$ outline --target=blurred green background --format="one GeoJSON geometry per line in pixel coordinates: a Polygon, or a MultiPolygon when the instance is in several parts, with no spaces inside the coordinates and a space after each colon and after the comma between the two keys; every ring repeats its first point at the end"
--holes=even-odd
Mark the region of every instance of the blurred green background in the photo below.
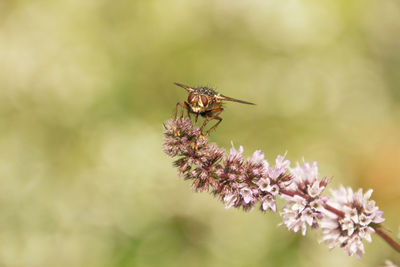
{"type": "Polygon", "coordinates": [[[179,180],[171,159],[161,152],[163,122],[171,117],[176,103],[186,98],[186,92],[172,82],[215,87],[225,95],[258,103],[253,107],[229,102],[223,114],[224,121],[211,136],[211,140],[228,149],[231,143],[244,146],[247,157],[260,148],[270,162],[287,150],[290,161],[318,161],[321,175],[333,178],[331,188],[343,185],[375,190],[372,197],[385,212],[386,224],[397,235],[400,219],[400,3],[396,0],[377,1],[317,0],[296,1],[260,0],[249,1],[229,0],[216,1],[152,0],[133,1],[79,0],[2,0],[0,7],[0,266],[343,266],[378,266],[388,259],[400,264],[400,257],[376,235],[372,244],[366,244],[366,253],[362,260],[347,256],[342,249],[329,250],[318,242],[320,234],[317,230],[304,237],[277,226],[281,219],[278,214],[229,210],[210,195],[192,193],[189,183],[179,180]]]}

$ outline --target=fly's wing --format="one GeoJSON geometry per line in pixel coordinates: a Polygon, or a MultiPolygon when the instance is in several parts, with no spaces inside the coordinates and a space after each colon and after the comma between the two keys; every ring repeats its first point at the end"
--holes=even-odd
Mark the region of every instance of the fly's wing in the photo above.
{"type": "Polygon", "coordinates": [[[230,101],[244,104],[255,105],[254,103],[249,102],[233,98],[222,95],[218,95],[217,98],[221,100],[230,101]]]}
{"type": "Polygon", "coordinates": [[[174,84],[178,86],[183,88],[189,92],[189,93],[194,91],[194,89],[188,86],[175,82],[174,84]]]}

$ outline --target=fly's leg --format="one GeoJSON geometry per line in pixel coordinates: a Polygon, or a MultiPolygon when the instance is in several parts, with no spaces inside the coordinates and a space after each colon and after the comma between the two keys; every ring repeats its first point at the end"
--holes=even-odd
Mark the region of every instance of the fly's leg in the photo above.
{"type": "Polygon", "coordinates": [[[185,102],[178,102],[176,105],[174,119],[178,118],[177,117],[178,111],[178,107],[181,107],[181,114],[180,118],[183,118],[184,110],[185,109],[187,110],[189,118],[190,118],[188,104],[185,102]]]}
{"type": "Polygon", "coordinates": [[[203,129],[210,120],[209,117],[206,117],[203,123],[200,128],[199,128],[202,133],[202,131],[203,129]]]}
{"type": "Polygon", "coordinates": [[[186,106],[187,114],[188,117],[191,121],[190,111],[189,104],[188,106],[187,102],[185,102],[186,106]]]}
{"type": "Polygon", "coordinates": [[[210,121],[213,119],[218,120],[218,122],[206,132],[206,136],[208,136],[212,130],[213,131],[221,122],[222,120],[222,118],[218,116],[215,116],[211,118],[210,121]]]}
{"type": "Polygon", "coordinates": [[[204,127],[213,119],[218,120],[218,122],[206,132],[206,136],[208,136],[211,131],[212,131],[221,123],[222,119],[222,118],[218,116],[223,110],[223,108],[216,108],[218,109],[211,110],[210,113],[205,116],[205,119],[201,127],[200,126],[200,131],[203,131],[204,127]]]}

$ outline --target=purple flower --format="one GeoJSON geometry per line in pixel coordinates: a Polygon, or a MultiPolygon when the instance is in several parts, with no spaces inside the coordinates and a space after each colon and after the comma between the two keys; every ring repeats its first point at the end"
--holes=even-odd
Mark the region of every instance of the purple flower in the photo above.
{"type": "Polygon", "coordinates": [[[254,201],[254,198],[253,193],[251,189],[246,187],[243,187],[240,191],[240,193],[245,203],[245,204],[249,204],[252,201],[254,201]]]}
{"type": "Polygon", "coordinates": [[[278,195],[287,202],[280,213],[287,228],[295,232],[301,231],[304,236],[308,227],[315,228],[322,227],[323,239],[331,249],[337,246],[344,247],[350,256],[354,254],[360,257],[364,252],[363,238],[371,243],[371,234],[375,232],[398,251],[400,246],[377,226],[384,221],[382,217],[383,212],[377,207],[375,201],[369,200],[372,190],[363,193],[361,189],[354,193],[351,188],[341,187],[338,191],[333,191],[331,200],[321,196],[328,183],[328,178],[319,179],[317,163],[298,165],[290,170],[290,162],[280,155],[275,159],[275,166],[270,166],[264,158],[264,154],[260,150],[255,151],[250,158],[244,159],[242,145],[237,150],[232,146],[229,155],[215,144],[209,144],[207,137],[203,136],[200,130],[193,125],[190,119],[179,119],[167,121],[164,133],[165,137],[162,149],[168,156],[177,158],[174,162],[180,176],[192,181],[192,186],[195,191],[208,191],[211,186],[212,193],[224,202],[226,208],[233,207],[237,208],[241,207],[246,211],[250,210],[258,203],[262,211],[277,211],[276,199],[278,195]]]}
{"type": "Polygon", "coordinates": [[[270,209],[276,212],[275,196],[279,193],[280,189],[277,183],[281,178],[285,178],[285,176],[281,174],[286,173],[286,169],[283,170],[282,161],[282,156],[278,161],[278,165],[277,169],[282,169],[279,174],[278,178],[273,181],[268,177],[268,163],[264,158],[264,154],[259,151],[255,151],[251,157],[246,159],[243,158],[243,147],[240,146],[238,150],[233,147],[231,148],[230,153],[224,160],[221,168],[219,170],[220,176],[219,184],[214,192],[217,196],[219,194],[228,207],[243,207],[245,211],[252,209],[257,202],[261,203],[260,208],[264,211],[270,209]],[[235,198],[231,196],[235,194],[235,198]],[[234,204],[232,202],[234,198],[234,204]]]}
{"type": "Polygon", "coordinates": [[[194,128],[193,125],[189,119],[184,120],[181,119],[169,120],[165,126],[166,130],[164,133],[165,137],[163,147],[163,151],[171,157],[181,157],[175,161],[174,164],[178,169],[179,174],[184,176],[185,179],[193,180],[193,188],[197,191],[207,191],[210,186],[215,187],[217,185],[215,180],[217,170],[219,167],[218,163],[223,156],[225,151],[219,148],[214,144],[208,144],[208,140],[202,137],[201,133],[198,128],[194,128]]]}
{"type": "Polygon", "coordinates": [[[184,179],[192,179],[194,180],[192,185],[195,191],[208,191],[209,187],[216,188],[217,184],[216,180],[217,174],[216,168],[220,166],[217,164],[224,155],[225,151],[219,148],[215,144],[211,144],[203,147],[191,155],[193,156],[188,158],[193,160],[195,166],[192,171],[187,172],[184,179]]]}
{"type": "Polygon", "coordinates": [[[279,192],[280,189],[278,185],[276,184],[271,185],[271,181],[270,178],[262,178],[257,181],[257,185],[258,185],[260,190],[264,192],[270,193],[272,196],[276,196],[279,192]]]}
{"type": "Polygon", "coordinates": [[[237,201],[237,196],[234,194],[228,194],[223,198],[223,202],[224,201],[226,205],[225,208],[228,209],[233,206],[234,206],[236,199],[237,201]]]}
{"type": "Polygon", "coordinates": [[[282,198],[286,200],[287,202],[280,215],[283,217],[283,222],[289,230],[293,230],[295,232],[301,230],[302,235],[306,235],[307,225],[313,228],[318,228],[319,224],[318,221],[323,217],[322,208],[326,200],[325,198],[321,198],[320,196],[327,183],[327,179],[318,180],[318,168],[315,161],[311,167],[308,162],[300,166],[298,163],[295,168],[291,169],[291,174],[293,178],[293,183],[289,185],[289,189],[291,189],[292,195],[282,195],[282,198]]]}
{"type": "Polygon", "coordinates": [[[290,161],[284,160],[284,156],[279,155],[276,160],[275,166],[269,166],[268,162],[264,161],[264,175],[261,177],[255,177],[258,179],[255,183],[257,186],[258,198],[261,203],[260,210],[265,211],[269,209],[276,213],[276,201],[275,199],[282,189],[286,188],[291,182],[291,177],[286,174],[290,164],[290,161]]]}
{"type": "MultiPolygon", "coordinates": [[[[268,167],[268,163],[264,158],[264,153],[258,150],[257,150],[253,153],[252,157],[247,159],[245,163],[245,170],[246,170],[245,174],[247,179],[249,180],[253,180],[262,178],[266,174],[268,167]]],[[[242,150],[243,152],[243,148],[241,146],[242,150]]]]}
{"type": "Polygon", "coordinates": [[[224,166],[223,171],[224,176],[225,176],[231,180],[235,180],[239,181],[243,179],[242,174],[243,176],[244,170],[244,161],[242,153],[243,153],[243,148],[241,145],[237,151],[233,146],[230,150],[230,154],[225,158],[223,165],[224,166]]]}
{"type": "Polygon", "coordinates": [[[307,225],[314,228],[318,228],[318,222],[317,220],[321,218],[321,214],[320,209],[322,206],[322,200],[315,200],[311,203],[302,197],[296,195],[290,198],[287,205],[283,208],[283,212],[280,213],[283,218],[283,224],[285,224],[288,229],[297,232],[301,229],[302,235],[306,235],[307,225]]]}
{"type": "MultiPolygon", "coordinates": [[[[172,157],[186,155],[188,146],[194,145],[195,146],[199,145],[194,143],[198,141],[201,133],[198,129],[193,127],[193,125],[189,119],[184,120],[180,119],[175,120],[169,120],[165,126],[164,124],[165,130],[164,134],[165,136],[164,143],[162,149],[168,156],[172,157]]],[[[204,139],[201,145],[205,145],[206,143],[204,139]]]]}
{"type": "Polygon", "coordinates": [[[262,201],[261,210],[265,211],[269,209],[270,209],[274,212],[276,212],[276,201],[273,195],[269,194],[266,194],[262,199],[262,201]]]}
{"type": "Polygon", "coordinates": [[[286,172],[290,165],[290,161],[288,160],[284,160],[285,156],[286,155],[278,155],[276,159],[276,162],[275,167],[269,167],[268,170],[267,174],[272,180],[276,180],[281,176],[286,173],[286,172]]]}
{"type": "Polygon", "coordinates": [[[344,247],[349,255],[355,255],[360,258],[365,251],[362,241],[364,239],[371,243],[371,233],[375,232],[372,226],[383,222],[385,220],[382,217],[383,212],[379,210],[379,208],[375,206],[375,201],[369,199],[372,193],[371,189],[364,193],[361,188],[355,193],[350,187],[346,189],[342,185],[339,190],[332,191],[332,198],[327,201],[327,204],[338,210],[342,210],[344,217],[339,216],[327,210],[324,213],[324,218],[321,222],[321,226],[323,233],[323,240],[327,243],[330,250],[336,246],[344,247]]]}
{"type": "Polygon", "coordinates": [[[258,185],[260,190],[265,192],[269,192],[270,184],[270,179],[268,178],[260,178],[257,182],[256,184],[258,185]]]}

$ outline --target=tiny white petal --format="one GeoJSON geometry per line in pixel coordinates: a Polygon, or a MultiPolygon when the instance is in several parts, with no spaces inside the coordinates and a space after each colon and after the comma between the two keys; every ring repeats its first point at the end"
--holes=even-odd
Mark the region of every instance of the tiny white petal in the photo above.
{"type": "Polygon", "coordinates": [[[301,228],[302,226],[302,235],[305,236],[306,234],[306,232],[307,228],[305,224],[302,224],[301,228]]]}
{"type": "Polygon", "coordinates": [[[264,159],[264,152],[263,154],[260,150],[256,150],[253,154],[252,158],[251,158],[254,162],[258,163],[263,161],[264,159]]]}
{"type": "Polygon", "coordinates": [[[268,178],[262,178],[258,180],[256,184],[259,186],[260,190],[265,191],[267,191],[267,189],[270,183],[270,179],[268,178]]]}
{"type": "Polygon", "coordinates": [[[253,199],[253,195],[251,190],[248,188],[242,188],[240,192],[240,193],[242,196],[245,203],[247,204],[253,199]]]}
{"type": "Polygon", "coordinates": [[[264,197],[262,205],[262,209],[265,211],[269,208],[274,212],[276,212],[276,204],[275,199],[270,195],[268,195],[264,197]]]}
{"type": "Polygon", "coordinates": [[[367,201],[371,196],[373,192],[373,189],[369,189],[364,195],[363,199],[365,200],[363,201],[367,201]]]}
{"type": "Polygon", "coordinates": [[[227,195],[224,197],[224,201],[226,204],[225,208],[228,209],[234,205],[236,200],[237,200],[237,197],[233,194],[229,195],[227,195]]]}

